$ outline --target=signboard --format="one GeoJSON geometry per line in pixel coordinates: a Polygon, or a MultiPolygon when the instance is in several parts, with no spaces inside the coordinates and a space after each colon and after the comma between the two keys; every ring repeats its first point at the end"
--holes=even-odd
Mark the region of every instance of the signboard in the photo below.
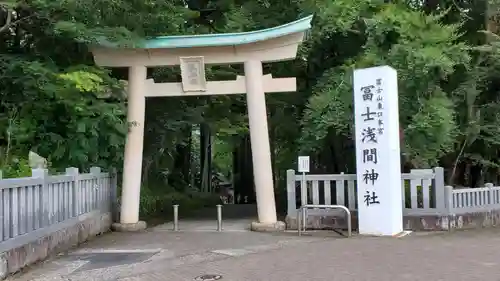
{"type": "Polygon", "coordinates": [[[299,156],[298,159],[298,172],[301,173],[309,173],[310,169],[310,157],[308,156],[299,156]]]}
{"type": "Polygon", "coordinates": [[[180,57],[180,65],[181,71],[183,92],[207,91],[205,72],[204,59],[201,55],[196,57],[180,57]]]}
{"type": "Polygon", "coordinates": [[[354,84],[355,124],[356,148],[358,214],[359,218],[359,230],[360,234],[393,236],[403,231],[402,220],[402,193],[400,159],[400,148],[397,73],[394,69],[388,66],[382,66],[364,69],[358,69],[354,71],[354,84]]]}

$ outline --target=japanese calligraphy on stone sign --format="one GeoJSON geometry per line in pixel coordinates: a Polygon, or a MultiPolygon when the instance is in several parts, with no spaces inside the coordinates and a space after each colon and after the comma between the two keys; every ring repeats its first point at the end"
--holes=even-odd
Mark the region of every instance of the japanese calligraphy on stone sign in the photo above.
{"type": "Polygon", "coordinates": [[[364,184],[373,186],[370,190],[365,191],[363,203],[367,206],[375,204],[380,204],[380,200],[375,187],[379,177],[378,162],[379,154],[378,139],[383,133],[383,117],[384,113],[383,98],[383,79],[375,77],[372,83],[368,82],[368,84],[359,87],[359,93],[362,98],[362,104],[360,105],[356,104],[356,106],[360,106],[363,110],[360,116],[362,118],[361,133],[362,134],[361,143],[363,144],[362,155],[364,167],[363,172],[363,179],[364,184]]]}
{"type": "Polygon", "coordinates": [[[387,66],[354,70],[354,86],[356,149],[358,204],[360,219],[360,232],[364,223],[364,229],[372,234],[389,230],[374,226],[372,221],[380,222],[385,219],[384,216],[391,216],[392,208],[397,208],[396,213],[402,213],[400,158],[399,157],[399,125],[397,83],[397,74],[395,70],[387,66]]]}
{"type": "Polygon", "coordinates": [[[201,57],[180,57],[180,65],[181,71],[183,92],[203,91],[206,91],[206,83],[204,59],[200,56],[201,57]]]}

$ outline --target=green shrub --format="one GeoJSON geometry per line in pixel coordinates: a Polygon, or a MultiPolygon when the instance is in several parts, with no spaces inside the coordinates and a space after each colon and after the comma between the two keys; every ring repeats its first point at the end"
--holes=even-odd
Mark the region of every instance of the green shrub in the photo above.
{"type": "MultiPolygon", "coordinates": [[[[405,181],[405,195],[404,193],[405,199],[405,207],[410,209],[411,205],[411,186],[410,181],[405,181]]],[[[423,188],[421,185],[417,186],[417,207],[419,208],[423,208],[423,188]]],[[[429,192],[430,202],[429,206],[433,209],[436,205],[435,200],[435,191],[434,186],[431,185],[429,192]]]]}
{"type": "Polygon", "coordinates": [[[171,218],[173,211],[173,205],[179,205],[179,213],[184,216],[188,216],[193,212],[200,209],[213,206],[222,202],[217,194],[204,193],[193,191],[181,193],[173,191],[155,192],[147,188],[143,188],[141,191],[140,206],[140,217],[146,220],[152,218],[156,218],[160,217],[167,218],[171,218]]]}
{"type": "Polygon", "coordinates": [[[13,178],[30,177],[31,175],[31,168],[27,159],[17,158],[13,158],[7,163],[0,166],[0,170],[2,171],[2,177],[5,178],[13,178]]]}

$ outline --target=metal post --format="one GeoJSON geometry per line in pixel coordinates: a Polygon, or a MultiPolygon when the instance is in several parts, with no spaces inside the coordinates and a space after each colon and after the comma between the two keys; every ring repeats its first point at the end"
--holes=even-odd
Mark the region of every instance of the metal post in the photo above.
{"type": "Polygon", "coordinates": [[[216,205],[217,209],[217,231],[222,231],[222,205],[218,204],[220,205],[216,205]]]}
{"type": "Polygon", "coordinates": [[[348,237],[352,236],[351,213],[348,208],[342,205],[320,205],[308,204],[306,205],[302,205],[297,211],[297,223],[298,233],[299,237],[302,233],[302,232],[307,230],[307,225],[302,222],[306,220],[307,220],[307,213],[304,212],[309,208],[317,208],[338,209],[342,209],[346,213],[347,221],[348,234],[347,237],[348,237]]]}
{"type": "Polygon", "coordinates": [[[301,236],[302,222],[301,223],[302,217],[302,207],[300,207],[297,212],[297,223],[298,235],[301,236]]]}
{"type": "MultiPolygon", "coordinates": [[[[309,189],[307,185],[306,177],[306,173],[304,172],[302,172],[302,184],[300,185],[304,186],[304,190],[303,190],[306,194],[305,199],[306,197],[306,202],[301,202],[302,207],[303,206],[308,204],[307,200],[309,193],[309,189]]],[[[307,221],[307,208],[303,208],[301,211],[302,217],[302,226],[305,232],[307,221]]]]}
{"type": "Polygon", "coordinates": [[[309,208],[302,208],[301,212],[302,216],[302,227],[304,231],[306,230],[307,226],[308,209],[309,208]]]}
{"type": "Polygon", "coordinates": [[[176,231],[180,230],[178,228],[178,209],[179,205],[173,205],[173,231],[176,231]]]}
{"type": "Polygon", "coordinates": [[[352,229],[351,222],[352,224],[351,215],[350,211],[345,212],[347,213],[347,221],[348,233],[348,237],[351,237],[352,235],[352,229]]]}

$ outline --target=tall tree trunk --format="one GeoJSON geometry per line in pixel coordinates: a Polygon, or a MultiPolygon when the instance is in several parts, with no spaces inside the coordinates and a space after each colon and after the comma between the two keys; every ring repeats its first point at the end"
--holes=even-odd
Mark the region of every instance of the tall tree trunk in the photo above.
{"type": "Polygon", "coordinates": [[[183,191],[188,187],[190,180],[190,167],[191,163],[190,158],[190,154],[191,146],[190,148],[191,130],[191,126],[187,127],[189,128],[184,129],[184,135],[187,141],[176,146],[176,150],[173,163],[172,172],[169,176],[169,181],[170,185],[174,186],[178,190],[183,191]]]}
{"type": "Polygon", "coordinates": [[[192,142],[192,127],[190,124],[187,133],[188,138],[186,142],[186,144],[183,148],[184,152],[183,157],[183,162],[182,171],[184,183],[185,182],[189,184],[190,183],[191,175],[191,156],[192,150],[191,152],[192,142]]]}
{"type": "Polygon", "coordinates": [[[234,184],[235,198],[240,200],[236,200],[238,204],[249,203],[255,203],[255,194],[253,172],[251,148],[249,135],[247,134],[241,138],[239,142],[241,144],[235,148],[234,153],[234,166],[234,184]]]}
{"type": "Polygon", "coordinates": [[[202,123],[200,126],[200,165],[201,187],[202,192],[211,192],[212,159],[211,138],[211,133],[209,125],[206,123],[202,123]]]}

